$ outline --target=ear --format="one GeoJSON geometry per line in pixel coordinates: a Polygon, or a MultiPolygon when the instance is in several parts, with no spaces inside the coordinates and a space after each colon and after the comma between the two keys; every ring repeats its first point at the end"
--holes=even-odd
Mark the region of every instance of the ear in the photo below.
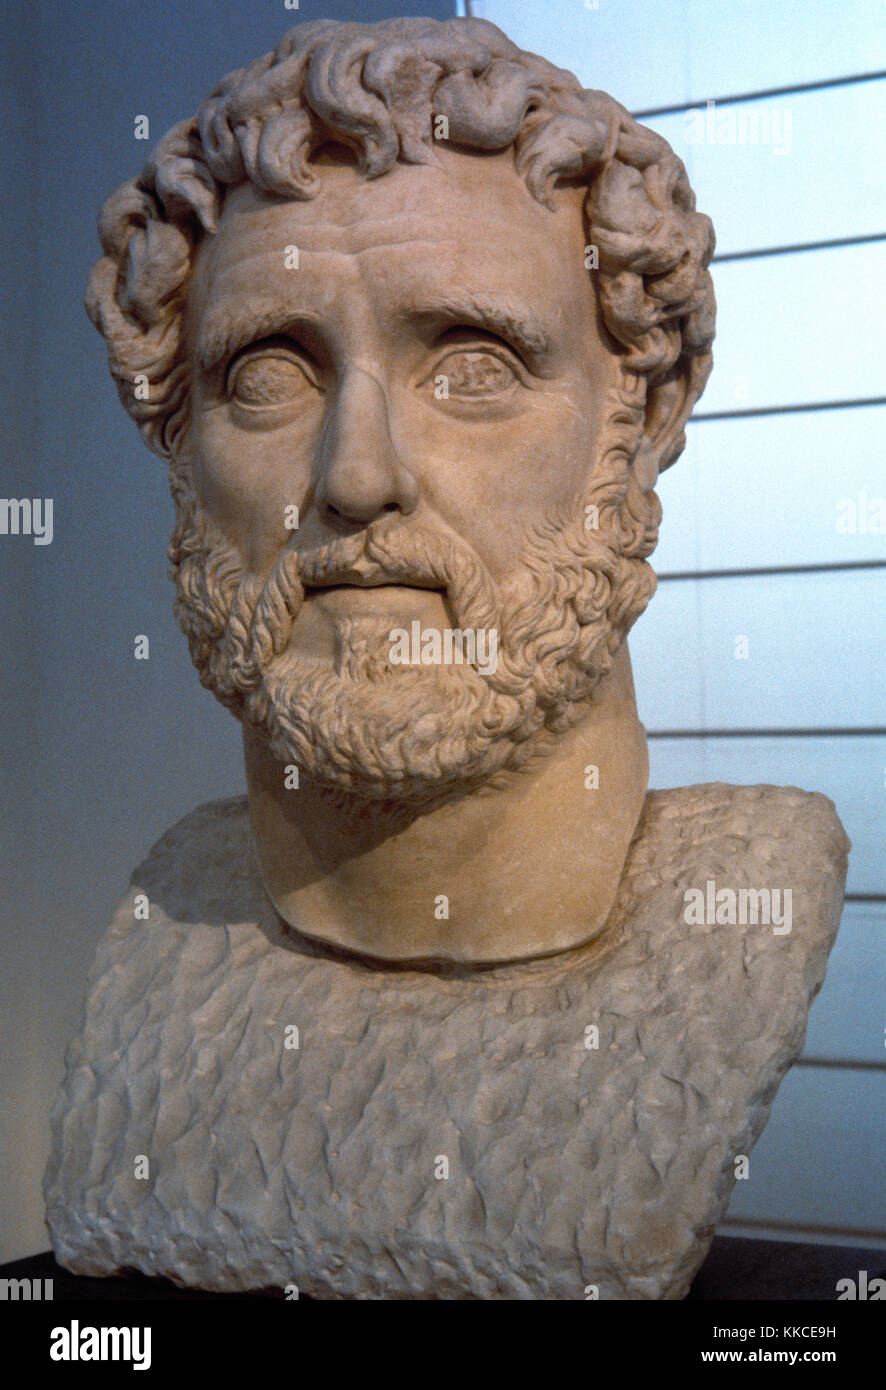
{"type": "Polygon", "coordinates": [[[644,436],[633,464],[633,471],[641,488],[645,491],[653,490],[661,472],[672,465],[681,454],[685,445],[684,427],[696,402],[703,391],[713,363],[712,352],[708,352],[690,356],[682,355],[663,378],[647,388],[644,436]]]}

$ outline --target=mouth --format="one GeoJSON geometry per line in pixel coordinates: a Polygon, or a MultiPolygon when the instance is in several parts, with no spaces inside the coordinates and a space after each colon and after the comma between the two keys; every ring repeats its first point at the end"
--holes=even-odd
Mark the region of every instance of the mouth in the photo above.
{"type": "Polygon", "coordinates": [[[415,589],[426,592],[430,591],[436,594],[444,594],[445,590],[432,580],[411,580],[407,583],[400,580],[393,580],[384,574],[360,574],[353,570],[349,570],[340,577],[325,578],[312,584],[305,584],[305,597],[315,594],[327,594],[332,589],[401,589],[406,592],[415,589]]]}
{"type": "Polygon", "coordinates": [[[304,601],[315,600],[334,599],[372,602],[376,600],[399,602],[414,600],[424,603],[430,595],[435,595],[444,598],[446,591],[435,586],[415,584],[406,584],[390,581],[367,583],[348,582],[344,582],[304,587],[304,601]]]}
{"type": "Polygon", "coordinates": [[[324,614],[331,620],[344,616],[376,616],[397,623],[413,618],[451,626],[446,590],[429,582],[413,581],[409,583],[394,581],[387,577],[359,577],[350,576],[304,587],[303,608],[307,617],[309,613],[324,614]]]}
{"type": "Polygon", "coordinates": [[[421,584],[417,581],[412,584],[405,584],[400,580],[332,580],[326,584],[305,584],[305,594],[324,594],[330,589],[425,589],[433,589],[438,592],[443,592],[436,584],[421,584]]]}

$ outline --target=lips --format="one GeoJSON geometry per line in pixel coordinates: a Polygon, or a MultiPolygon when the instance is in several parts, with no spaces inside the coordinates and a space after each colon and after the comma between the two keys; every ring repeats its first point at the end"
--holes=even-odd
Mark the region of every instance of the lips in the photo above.
{"type": "Polygon", "coordinates": [[[444,592],[439,586],[431,583],[406,583],[398,580],[384,579],[358,582],[352,579],[340,579],[313,585],[304,585],[305,597],[341,590],[393,589],[406,592],[410,591],[423,592],[433,591],[444,592]]]}
{"type": "Polygon", "coordinates": [[[374,613],[403,620],[412,617],[444,625],[452,619],[449,584],[458,546],[445,544],[434,532],[421,530],[404,537],[388,530],[339,539],[328,544],[287,554],[287,581],[299,588],[300,606],[319,614],[325,614],[333,621],[345,613],[357,615],[374,613]]]}
{"type": "Polygon", "coordinates": [[[403,573],[393,574],[375,562],[363,556],[346,566],[336,565],[334,560],[324,560],[319,557],[302,557],[298,567],[299,578],[306,591],[323,588],[342,587],[375,588],[393,586],[415,588],[440,588],[437,576],[428,576],[409,572],[405,567],[403,573]]]}
{"type": "Polygon", "coordinates": [[[304,588],[303,614],[305,618],[312,612],[325,615],[327,621],[350,617],[375,617],[390,625],[400,625],[414,619],[446,626],[450,620],[444,590],[428,584],[406,584],[381,578],[356,582],[351,579],[304,588]]]}
{"type": "Polygon", "coordinates": [[[407,571],[395,575],[367,557],[361,556],[348,566],[331,564],[316,557],[306,557],[299,567],[299,575],[306,599],[321,595],[351,593],[368,590],[394,592],[402,597],[428,591],[444,594],[437,577],[423,575],[407,571]]]}

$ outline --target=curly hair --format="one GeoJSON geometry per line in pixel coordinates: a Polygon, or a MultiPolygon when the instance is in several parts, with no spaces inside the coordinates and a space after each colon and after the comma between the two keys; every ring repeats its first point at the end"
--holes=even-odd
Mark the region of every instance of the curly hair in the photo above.
{"type": "Polygon", "coordinates": [[[323,172],[311,163],[312,153],[331,140],[352,148],[367,179],[383,176],[398,161],[415,164],[435,162],[434,121],[446,117],[449,143],[455,148],[500,151],[513,146],[516,166],[533,197],[548,204],[558,179],[585,180],[588,236],[600,255],[596,284],[605,325],[623,351],[622,372],[664,392],[656,414],[668,409],[666,384],[678,364],[688,382],[687,403],[658,464],[665,468],[683,449],[682,426],[710,371],[715,307],[708,265],[714,246],[712,223],[696,209],[684,166],[663,138],[636,122],[623,107],[604,92],[583,89],[574,76],[515,46],[496,26],[479,19],[398,19],[375,24],[318,21],[293,27],[273,52],[226,76],[191,119],[177,125],[157,144],[139,178],[123,184],[104,204],[98,220],[104,255],[91,270],[86,310],[107,341],[110,368],[122,400],[152,450],[168,458],[187,418],[188,380],[182,313],[196,244],[215,229],[226,187],[250,180],[257,188],[303,201],[316,195],[323,172]]]}

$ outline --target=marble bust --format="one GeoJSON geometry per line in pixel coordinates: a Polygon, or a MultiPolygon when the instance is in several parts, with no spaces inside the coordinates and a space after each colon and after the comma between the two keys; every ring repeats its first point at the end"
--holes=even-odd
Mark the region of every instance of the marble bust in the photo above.
{"type": "Polygon", "coordinates": [[[121,398],[150,448],[168,460],[177,521],[169,551],[177,615],[202,683],[243,723],[248,799],[199,807],[154,847],[98,951],[83,1030],[70,1049],[46,1185],[49,1228],[61,1263],[86,1274],[136,1267],[211,1289],[297,1286],[320,1297],[682,1297],[786,1070],[797,1054],[839,917],[847,844],[830,802],[792,789],[706,786],[652,794],[625,637],[653,595],[659,474],[680,456],[686,422],[712,367],[714,234],[671,147],[610,97],[517,47],[486,21],[411,20],[297,25],[273,52],[227,77],[105,204],[87,300],[121,398]],[[692,917],[683,903],[717,882],[713,893],[755,894],[753,914],[692,917]]]}

